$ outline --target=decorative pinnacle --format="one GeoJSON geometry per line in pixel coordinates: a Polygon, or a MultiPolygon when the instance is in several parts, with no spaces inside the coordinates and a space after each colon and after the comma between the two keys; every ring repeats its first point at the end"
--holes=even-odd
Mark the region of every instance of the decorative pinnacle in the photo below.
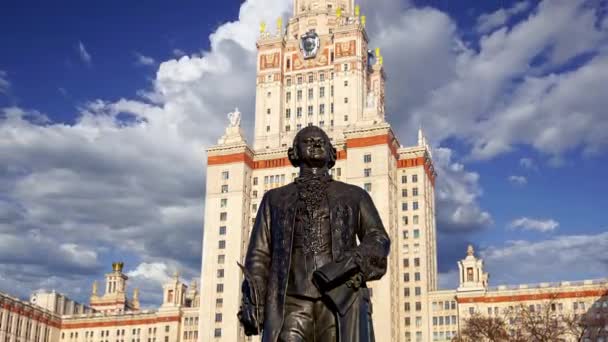
{"type": "Polygon", "coordinates": [[[339,18],[343,17],[342,16],[342,8],[338,7],[336,10],[336,16],[339,18]]]}
{"type": "Polygon", "coordinates": [[[260,33],[265,33],[266,29],[266,24],[263,20],[260,24],[260,33]]]}
{"type": "Polygon", "coordinates": [[[124,262],[113,262],[112,264],[112,268],[114,272],[122,272],[124,266],[124,262]]]}
{"type": "Polygon", "coordinates": [[[365,29],[366,25],[366,16],[364,15],[362,16],[361,16],[360,20],[361,24],[365,29]]]}
{"type": "Polygon", "coordinates": [[[468,245],[467,251],[467,255],[470,256],[474,256],[474,249],[472,245],[468,245]]]}
{"type": "Polygon", "coordinates": [[[358,17],[360,16],[360,5],[356,5],[355,8],[355,16],[358,17]]]}

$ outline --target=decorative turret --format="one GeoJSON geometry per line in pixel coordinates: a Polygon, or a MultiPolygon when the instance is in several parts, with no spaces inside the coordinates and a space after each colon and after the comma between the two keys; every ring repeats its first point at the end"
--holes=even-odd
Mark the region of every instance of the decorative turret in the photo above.
{"type": "Polygon", "coordinates": [[[482,291],[488,288],[489,275],[484,270],[483,260],[475,257],[475,252],[473,246],[469,245],[467,249],[467,255],[464,260],[458,261],[460,285],[458,288],[458,292],[471,291],[482,291]]]}
{"type": "Polygon", "coordinates": [[[179,273],[180,272],[176,271],[171,279],[163,285],[163,303],[161,309],[180,307],[185,305],[186,299],[186,293],[187,287],[184,283],[180,281],[179,277],[179,273]]]}
{"type": "Polygon", "coordinates": [[[98,296],[98,286],[96,280],[93,284],[90,300],[90,306],[97,311],[106,312],[119,312],[135,310],[139,309],[139,302],[135,305],[127,299],[126,290],[128,277],[123,273],[124,263],[122,262],[114,262],[112,265],[112,272],[105,275],[105,289],[102,296],[98,296]]]}

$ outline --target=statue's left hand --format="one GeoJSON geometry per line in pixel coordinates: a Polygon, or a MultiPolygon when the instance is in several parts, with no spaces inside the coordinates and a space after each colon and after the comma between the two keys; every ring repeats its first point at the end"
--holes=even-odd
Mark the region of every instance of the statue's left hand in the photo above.
{"type": "Polygon", "coordinates": [[[246,304],[242,304],[238,313],[237,312],[237,316],[243,327],[245,331],[246,336],[258,335],[260,332],[260,321],[256,314],[256,310],[254,306],[246,304]]]}

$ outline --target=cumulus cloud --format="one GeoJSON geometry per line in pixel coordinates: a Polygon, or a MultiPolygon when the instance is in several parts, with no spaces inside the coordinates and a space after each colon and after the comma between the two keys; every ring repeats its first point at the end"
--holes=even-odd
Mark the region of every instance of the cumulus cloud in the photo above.
{"type": "Polygon", "coordinates": [[[439,231],[447,233],[464,232],[470,232],[486,228],[493,223],[491,214],[480,207],[479,200],[483,193],[479,181],[479,174],[466,170],[463,164],[453,160],[453,151],[447,148],[438,148],[433,151],[434,157],[434,162],[438,175],[435,193],[436,197],[436,207],[437,227],[439,231]]]}
{"type": "Polygon", "coordinates": [[[478,33],[484,34],[489,32],[506,24],[509,19],[513,16],[525,11],[529,8],[531,4],[525,1],[521,1],[516,3],[511,7],[507,9],[502,8],[492,13],[483,14],[477,18],[477,25],[476,29],[478,33]]]}
{"type": "Polygon", "coordinates": [[[515,185],[526,185],[528,181],[526,177],[524,176],[512,175],[508,177],[509,182],[515,185]]]}
{"type": "Polygon", "coordinates": [[[608,259],[605,252],[608,247],[608,232],[594,235],[566,235],[536,242],[523,240],[509,241],[503,246],[489,246],[483,249],[480,254],[484,261],[486,268],[490,273],[490,280],[492,285],[530,283],[569,280],[581,280],[591,278],[605,278],[608,268],[608,259]]]}
{"type": "Polygon", "coordinates": [[[0,94],[6,94],[8,91],[10,87],[10,83],[8,80],[7,74],[5,71],[1,70],[0,71],[0,94]]]}
{"type": "Polygon", "coordinates": [[[512,229],[518,229],[536,231],[545,233],[546,232],[552,232],[556,230],[559,226],[558,222],[552,219],[534,219],[526,217],[522,217],[511,222],[508,226],[512,229]]]}
{"type": "Polygon", "coordinates": [[[172,53],[173,55],[178,58],[183,56],[187,54],[186,52],[180,49],[176,49],[178,48],[174,49],[173,48],[172,53]]]}
{"type": "Polygon", "coordinates": [[[92,57],[86,49],[85,45],[80,41],[79,42],[77,48],[78,53],[80,58],[85,64],[90,65],[92,62],[92,57]]]}
{"type": "Polygon", "coordinates": [[[474,42],[465,41],[459,34],[452,19],[433,9],[413,9],[405,12],[404,17],[411,15],[422,19],[416,26],[416,19],[387,23],[377,36],[384,48],[389,80],[389,114],[410,113],[404,119],[396,121],[398,127],[415,137],[414,129],[422,123],[432,141],[456,139],[470,146],[470,158],[487,159],[515,150],[517,145],[527,145],[554,158],[578,148],[588,154],[600,153],[608,142],[608,118],[604,113],[608,99],[601,93],[602,85],[608,81],[608,32],[601,23],[596,25],[601,16],[597,7],[585,5],[581,2],[558,0],[538,3],[525,19],[515,22],[512,26],[500,28],[474,42]],[[410,47],[410,42],[421,36],[425,39],[410,47]],[[398,69],[407,70],[407,73],[393,72],[391,62],[398,69]],[[405,44],[394,44],[402,38],[405,44]],[[430,58],[419,60],[421,55],[430,58]]]}
{"type": "Polygon", "coordinates": [[[136,61],[134,62],[138,65],[145,66],[152,66],[156,64],[156,62],[154,58],[147,56],[144,55],[138,52],[135,52],[134,54],[136,61]]]}
{"type": "Polygon", "coordinates": [[[519,161],[519,165],[523,168],[529,170],[538,170],[538,167],[533,159],[529,158],[521,158],[519,161]]]}

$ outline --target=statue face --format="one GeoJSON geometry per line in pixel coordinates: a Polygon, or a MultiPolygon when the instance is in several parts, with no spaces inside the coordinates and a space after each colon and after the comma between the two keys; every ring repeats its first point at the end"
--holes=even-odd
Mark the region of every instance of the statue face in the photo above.
{"type": "Polygon", "coordinates": [[[330,159],[329,143],[328,138],[324,132],[315,127],[307,127],[298,134],[297,148],[301,164],[304,166],[319,168],[328,166],[330,159]]]}

